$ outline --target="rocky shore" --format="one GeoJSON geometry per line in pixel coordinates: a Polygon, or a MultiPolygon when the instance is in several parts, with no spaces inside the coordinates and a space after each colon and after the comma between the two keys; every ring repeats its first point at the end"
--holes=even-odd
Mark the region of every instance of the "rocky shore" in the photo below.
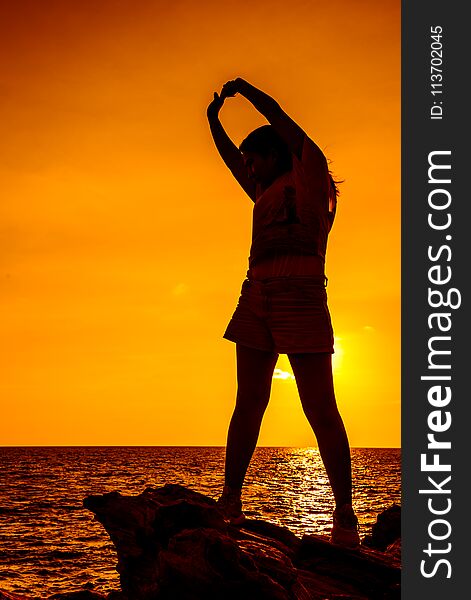
{"type": "MultiPolygon", "coordinates": [[[[287,529],[262,520],[248,519],[242,527],[227,526],[211,498],[179,485],[170,484],[157,489],[148,488],[139,496],[123,496],[118,492],[86,497],[84,507],[92,512],[108,533],[117,551],[117,570],[120,576],[121,591],[104,596],[88,590],[52,595],[47,600],[295,600],[400,600],[400,507],[395,505],[380,514],[370,534],[363,539],[360,549],[351,550],[334,546],[323,536],[307,535],[300,538],[287,529]]],[[[30,600],[26,597],[0,591],[0,600],[30,600]]]]}

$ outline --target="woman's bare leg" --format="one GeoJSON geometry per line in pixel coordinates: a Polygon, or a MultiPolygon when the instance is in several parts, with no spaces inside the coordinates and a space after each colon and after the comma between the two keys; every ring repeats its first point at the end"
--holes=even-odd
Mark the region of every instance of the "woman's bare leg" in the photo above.
{"type": "Polygon", "coordinates": [[[236,404],[229,427],[226,450],[225,471],[225,485],[234,490],[241,490],[247,469],[256,446],[264,413],[269,401],[273,373],[278,357],[277,353],[258,350],[237,344],[236,348],[237,362],[237,380],[238,384],[236,404]]]}
{"type": "Polygon", "coordinates": [[[296,380],[298,389],[304,412],[316,436],[320,453],[330,481],[337,507],[352,503],[351,462],[349,443],[343,422],[337,407],[334,392],[331,358],[331,353],[305,353],[288,355],[296,380]]]}

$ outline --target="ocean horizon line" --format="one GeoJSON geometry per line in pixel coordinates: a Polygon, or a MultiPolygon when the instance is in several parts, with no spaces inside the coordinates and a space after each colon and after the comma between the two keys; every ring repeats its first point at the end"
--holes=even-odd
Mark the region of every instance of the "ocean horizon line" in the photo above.
{"type": "MultiPolygon", "coordinates": [[[[145,444],[141,445],[124,445],[120,444],[112,445],[88,444],[84,445],[80,444],[71,444],[41,445],[36,444],[28,445],[4,445],[0,444],[0,448],[220,448],[225,449],[225,445],[195,445],[175,444],[149,445],[145,444]]],[[[281,445],[259,445],[255,448],[289,448],[298,449],[302,448],[309,449],[318,449],[318,446],[281,445]]],[[[351,449],[396,449],[400,450],[402,446],[350,446],[351,449]]]]}

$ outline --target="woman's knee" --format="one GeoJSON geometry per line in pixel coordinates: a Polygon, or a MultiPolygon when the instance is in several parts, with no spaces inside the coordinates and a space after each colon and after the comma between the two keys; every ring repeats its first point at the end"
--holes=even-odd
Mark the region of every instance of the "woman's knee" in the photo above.
{"type": "Polygon", "coordinates": [[[253,393],[242,392],[238,390],[234,412],[235,413],[242,418],[251,419],[257,419],[262,418],[265,411],[268,405],[269,399],[269,391],[263,394],[251,392],[253,393]]]}
{"type": "Polygon", "coordinates": [[[316,428],[325,429],[331,429],[342,425],[342,420],[334,399],[329,402],[324,404],[317,403],[303,402],[303,410],[310,423],[316,428]]]}

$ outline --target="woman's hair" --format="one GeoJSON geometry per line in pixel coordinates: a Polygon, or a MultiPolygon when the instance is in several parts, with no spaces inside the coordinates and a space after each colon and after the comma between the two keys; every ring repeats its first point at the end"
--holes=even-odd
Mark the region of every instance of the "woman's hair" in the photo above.
{"type": "MultiPolygon", "coordinates": [[[[239,147],[240,152],[254,152],[264,157],[268,156],[273,149],[278,154],[278,165],[280,174],[292,170],[292,155],[289,147],[286,143],[273,127],[272,125],[264,125],[252,131],[242,142],[239,147]]],[[[329,169],[330,188],[329,195],[329,211],[334,217],[336,208],[339,192],[338,184],[343,182],[343,180],[336,180],[329,169]]]]}
{"type": "Polygon", "coordinates": [[[264,125],[251,132],[242,142],[239,147],[240,152],[254,152],[266,158],[272,150],[277,154],[278,160],[279,174],[292,170],[292,155],[289,147],[279,134],[275,130],[272,125],[264,125]]]}
{"type": "Polygon", "coordinates": [[[333,222],[336,213],[337,203],[337,199],[339,195],[340,191],[339,192],[338,184],[343,183],[344,180],[338,180],[334,179],[331,171],[329,170],[330,189],[329,190],[329,213],[331,216],[331,221],[333,222]]]}

